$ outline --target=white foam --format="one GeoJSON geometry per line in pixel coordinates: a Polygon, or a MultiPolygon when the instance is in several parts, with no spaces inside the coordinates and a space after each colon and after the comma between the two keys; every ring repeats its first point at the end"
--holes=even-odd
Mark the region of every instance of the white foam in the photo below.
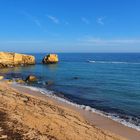
{"type": "Polygon", "coordinates": [[[119,118],[120,117],[116,115],[118,114],[112,114],[106,113],[102,111],[96,109],[89,106],[84,105],[80,105],[69,101],[63,98],[59,97],[54,94],[54,91],[52,91],[42,88],[35,87],[31,86],[21,85],[18,84],[18,86],[23,87],[29,89],[33,91],[40,92],[40,93],[45,95],[54,99],[56,99],[64,103],[66,103],[73,106],[83,109],[86,111],[88,111],[99,114],[102,116],[109,118],[126,126],[137,130],[140,131],[140,126],[137,126],[131,123],[126,121],[126,120],[119,118]]]}
{"type": "Polygon", "coordinates": [[[91,63],[96,63],[96,61],[87,61],[91,63]]]}
{"type": "Polygon", "coordinates": [[[127,62],[123,62],[115,61],[91,61],[93,60],[87,62],[92,63],[102,63],[115,64],[136,64],[134,65],[139,64],[140,64],[140,63],[127,62]]]}

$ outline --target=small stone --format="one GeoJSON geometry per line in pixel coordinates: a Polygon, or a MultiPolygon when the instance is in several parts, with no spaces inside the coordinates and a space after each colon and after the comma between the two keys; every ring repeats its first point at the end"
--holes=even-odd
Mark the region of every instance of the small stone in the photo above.
{"type": "Polygon", "coordinates": [[[10,79],[6,81],[8,84],[12,84],[14,81],[10,79]]]}
{"type": "Polygon", "coordinates": [[[21,79],[17,79],[16,82],[20,84],[24,84],[25,82],[25,81],[21,79]]]}

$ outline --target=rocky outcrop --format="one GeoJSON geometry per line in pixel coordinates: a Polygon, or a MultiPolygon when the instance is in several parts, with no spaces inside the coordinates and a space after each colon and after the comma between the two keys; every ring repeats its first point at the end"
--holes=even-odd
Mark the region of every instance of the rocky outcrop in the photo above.
{"type": "Polygon", "coordinates": [[[35,64],[35,57],[30,55],[21,54],[15,53],[4,52],[0,52],[0,68],[7,67],[11,67],[21,65],[30,65],[35,64]]]}
{"type": "Polygon", "coordinates": [[[59,55],[54,54],[50,54],[46,56],[45,56],[42,61],[44,64],[50,64],[57,63],[59,61],[58,56],[59,55]]]}
{"type": "Polygon", "coordinates": [[[31,75],[29,75],[26,79],[25,81],[28,82],[36,82],[37,80],[37,78],[35,76],[31,75]]]}

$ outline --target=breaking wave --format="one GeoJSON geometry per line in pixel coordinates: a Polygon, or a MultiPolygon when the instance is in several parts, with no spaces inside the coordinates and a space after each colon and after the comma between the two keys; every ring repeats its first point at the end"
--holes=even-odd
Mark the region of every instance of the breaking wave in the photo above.
{"type": "Polygon", "coordinates": [[[140,64],[140,63],[130,62],[125,62],[111,61],[99,61],[89,60],[86,62],[93,63],[101,63],[114,64],[140,64]]]}

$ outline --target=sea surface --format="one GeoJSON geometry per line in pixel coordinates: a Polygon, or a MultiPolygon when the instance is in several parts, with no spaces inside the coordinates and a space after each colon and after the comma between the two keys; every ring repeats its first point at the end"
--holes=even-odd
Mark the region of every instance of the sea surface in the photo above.
{"type": "Polygon", "coordinates": [[[140,130],[140,53],[58,53],[59,59],[60,60],[58,64],[44,65],[41,63],[42,59],[46,54],[33,54],[36,58],[36,65],[32,66],[12,68],[8,69],[4,69],[0,71],[8,78],[12,77],[17,78],[21,78],[25,79],[29,74],[34,75],[38,77],[38,82],[33,84],[28,84],[28,86],[37,87],[41,88],[47,91],[50,91],[49,94],[54,94],[59,97],[63,98],[68,101],[82,106],[84,108],[93,111],[99,112],[130,127],[137,128],[135,129],[140,130]]]}

